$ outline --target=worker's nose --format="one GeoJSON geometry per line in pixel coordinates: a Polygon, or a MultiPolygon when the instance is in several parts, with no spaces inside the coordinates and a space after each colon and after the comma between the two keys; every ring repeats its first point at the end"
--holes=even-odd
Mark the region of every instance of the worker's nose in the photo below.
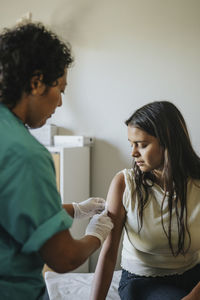
{"type": "Polygon", "coordinates": [[[62,106],[62,96],[61,94],[59,100],[58,105],[59,107],[62,106]]]}

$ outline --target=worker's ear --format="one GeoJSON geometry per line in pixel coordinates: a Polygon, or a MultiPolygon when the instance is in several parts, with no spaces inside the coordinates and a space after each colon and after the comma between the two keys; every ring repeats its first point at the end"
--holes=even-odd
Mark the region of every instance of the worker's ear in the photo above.
{"type": "Polygon", "coordinates": [[[33,77],[31,79],[30,84],[31,90],[31,94],[36,96],[36,95],[38,96],[43,95],[46,89],[46,86],[43,81],[43,74],[35,74],[37,75],[33,75],[33,77]]]}

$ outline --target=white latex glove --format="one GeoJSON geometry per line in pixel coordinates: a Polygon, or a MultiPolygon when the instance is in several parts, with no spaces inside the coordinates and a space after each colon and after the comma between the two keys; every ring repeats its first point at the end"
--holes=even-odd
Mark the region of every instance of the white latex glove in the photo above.
{"type": "Polygon", "coordinates": [[[83,218],[87,218],[91,217],[96,214],[102,212],[105,208],[105,200],[102,198],[95,198],[93,197],[79,203],[73,202],[72,203],[72,204],[74,208],[74,218],[78,219],[83,218]]]}
{"type": "Polygon", "coordinates": [[[91,235],[96,237],[100,239],[101,244],[103,243],[112,229],[113,228],[113,224],[110,217],[107,214],[107,210],[104,210],[101,214],[95,215],[92,217],[86,229],[85,235],[91,235]]]}

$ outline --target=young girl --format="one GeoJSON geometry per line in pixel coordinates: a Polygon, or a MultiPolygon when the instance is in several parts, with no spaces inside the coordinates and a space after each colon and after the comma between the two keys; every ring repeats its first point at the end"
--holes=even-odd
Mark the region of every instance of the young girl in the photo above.
{"type": "Polygon", "coordinates": [[[165,101],[160,101],[147,104],[139,109],[125,122],[128,129],[128,137],[131,147],[131,154],[133,158],[133,168],[124,170],[116,174],[110,186],[107,198],[109,212],[114,222],[114,227],[104,244],[100,254],[95,274],[91,295],[91,300],[105,299],[111,282],[116,260],[121,235],[124,227],[123,249],[121,257],[122,275],[119,286],[119,294],[121,299],[132,300],[175,300],[179,299],[194,300],[200,299],[200,287],[198,283],[200,279],[200,260],[199,256],[200,242],[200,159],[192,147],[184,119],[180,112],[172,103],[165,101]]]}

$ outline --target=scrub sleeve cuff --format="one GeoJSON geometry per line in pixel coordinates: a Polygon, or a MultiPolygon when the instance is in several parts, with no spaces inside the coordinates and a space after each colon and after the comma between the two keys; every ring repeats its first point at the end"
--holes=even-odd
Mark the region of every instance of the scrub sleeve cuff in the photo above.
{"type": "Polygon", "coordinates": [[[38,227],[36,229],[23,246],[21,251],[24,253],[29,253],[34,252],[39,250],[46,241],[54,235],[59,232],[67,229],[71,226],[73,222],[73,218],[70,217],[64,209],[60,211],[55,215],[44,223],[43,223],[38,227]]]}

